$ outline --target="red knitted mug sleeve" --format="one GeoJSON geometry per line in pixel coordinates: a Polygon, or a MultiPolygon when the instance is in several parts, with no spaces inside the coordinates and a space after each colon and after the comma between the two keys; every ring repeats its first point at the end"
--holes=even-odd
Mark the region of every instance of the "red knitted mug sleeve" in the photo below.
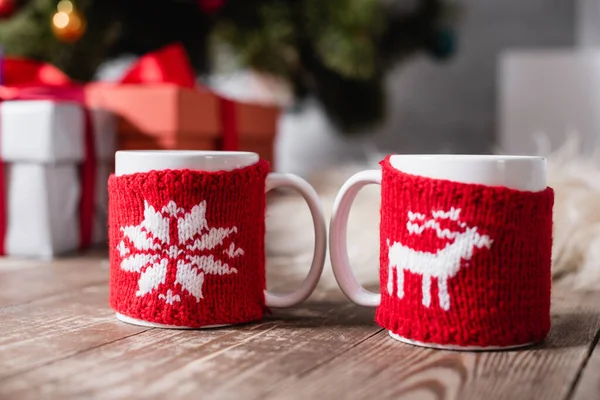
{"type": "Polygon", "coordinates": [[[265,180],[269,170],[268,162],[261,161],[256,164],[231,171],[206,172],[186,170],[168,170],[109,177],[110,304],[116,312],[129,317],[159,324],[192,327],[249,322],[261,319],[264,311],[265,267],[264,239],[265,233],[265,180]]]}
{"type": "Polygon", "coordinates": [[[392,167],[388,157],[382,163],[382,184],[380,270],[382,301],[376,312],[376,320],[381,326],[402,337],[415,341],[448,345],[471,346],[510,346],[542,341],[550,329],[550,310],[553,189],[549,188],[538,192],[530,192],[426,178],[403,173],[392,167]]]}

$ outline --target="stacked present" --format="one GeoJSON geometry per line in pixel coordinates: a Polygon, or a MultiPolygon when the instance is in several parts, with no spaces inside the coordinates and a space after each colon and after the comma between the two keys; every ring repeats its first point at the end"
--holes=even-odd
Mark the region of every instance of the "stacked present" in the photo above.
{"type": "Polygon", "coordinates": [[[86,87],[86,103],[107,109],[118,115],[118,148],[123,150],[140,149],[227,150],[239,150],[257,152],[263,158],[273,163],[274,142],[279,111],[277,107],[231,101],[195,84],[194,74],[184,49],[179,45],[171,45],[143,57],[115,84],[99,83],[91,84],[86,87]]]}
{"type": "Polygon", "coordinates": [[[118,83],[76,84],[53,66],[28,60],[2,59],[2,85],[0,89],[0,199],[0,255],[48,258],[106,241],[107,209],[107,180],[112,169],[115,149],[159,149],[240,150],[257,152],[264,159],[273,162],[273,149],[279,110],[275,107],[235,102],[196,85],[193,72],[182,46],[174,45],[142,57],[118,83]]]}
{"type": "Polygon", "coordinates": [[[0,251],[2,255],[48,258],[94,244],[106,242],[107,195],[106,184],[111,168],[114,150],[116,120],[113,114],[103,110],[84,107],[83,88],[70,83],[67,78],[53,67],[25,60],[8,59],[3,61],[3,85],[0,89],[0,154],[2,158],[0,165],[0,251]]]}

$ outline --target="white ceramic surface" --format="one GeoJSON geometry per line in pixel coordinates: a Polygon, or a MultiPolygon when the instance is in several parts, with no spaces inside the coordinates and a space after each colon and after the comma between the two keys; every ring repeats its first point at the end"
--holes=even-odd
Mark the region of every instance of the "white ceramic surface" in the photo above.
{"type": "Polygon", "coordinates": [[[442,179],[471,184],[481,184],[489,186],[502,186],[517,190],[530,191],[540,191],[546,189],[546,161],[544,157],[521,156],[477,155],[395,155],[390,158],[390,164],[397,170],[410,174],[436,179],[442,179]]]}
{"type": "MultiPolygon", "coordinates": [[[[437,179],[442,179],[465,183],[507,187],[515,190],[532,191],[540,191],[546,189],[546,161],[544,157],[521,156],[468,155],[392,155],[389,163],[397,170],[414,175],[437,179]]],[[[381,184],[382,176],[381,170],[368,170],[357,173],[347,180],[340,190],[334,202],[329,231],[329,250],[334,275],[341,289],[350,300],[361,306],[376,307],[381,303],[381,295],[364,289],[353,274],[349,261],[346,241],[348,218],[354,200],[361,188],[369,184],[381,184]]],[[[393,337],[396,339],[407,342],[405,338],[393,337]]],[[[435,345],[439,348],[450,348],[442,345],[435,345]]],[[[419,345],[432,346],[423,343],[419,345]]],[[[490,348],[478,350],[492,350],[490,348]]]]}
{"type": "Polygon", "coordinates": [[[231,326],[230,324],[211,325],[207,325],[200,328],[196,328],[183,326],[172,325],[160,324],[146,321],[129,317],[125,315],[121,314],[117,312],[115,315],[117,319],[123,322],[130,324],[141,326],[157,328],[182,329],[181,330],[206,329],[217,328],[231,326]]]}
{"type": "Polygon", "coordinates": [[[174,170],[187,169],[201,171],[227,171],[248,166],[258,162],[259,158],[259,154],[248,152],[190,151],[180,151],[176,150],[170,151],[156,151],[134,150],[132,151],[117,151],[115,158],[115,173],[117,176],[136,173],[142,173],[157,170],[173,169],[174,170]]]}
{"type": "Polygon", "coordinates": [[[462,351],[494,351],[505,350],[518,349],[532,346],[536,344],[535,342],[527,343],[518,345],[508,346],[488,346],[484,347],[478,346],[470,346],[448,345],[444,345],[433,343],[429,343],[411,340],[403,337],[392,332],[388,331],[389,336],[396,340],[406,344],[423,347],[435,349],[447,350],[462,351]]]}

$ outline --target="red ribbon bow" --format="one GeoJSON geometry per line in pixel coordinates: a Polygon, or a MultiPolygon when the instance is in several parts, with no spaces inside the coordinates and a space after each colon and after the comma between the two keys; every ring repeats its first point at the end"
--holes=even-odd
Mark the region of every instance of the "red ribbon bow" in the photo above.
{"type": "Polygon", "coordinates": [[[173,84],[180,87],[192,89],[196,87],[195,80],[195,75],[188,58],[185,50],[180,44],[175,44],[163,48],[143,56],[129,69],[119,81],[122,84],[173,84]]]}
{"type": "Polygon", "coordinates": [[[17,58],[6,58],[2,60],[2,84],[6,87],[32,88],[41,87],[45,88],[52,87],[68,87],[74,85],[73,81],[61,71],[52,65],[39,62],[27,59],[17,58]]]}
{"type": "MultiPolygon", "coordinates": [[[[179,44],[173,44],[143,56],[130,68],[120,80],[119,84],[173,84],[182,88],[206,90],[197,86],[194,72],[184,47],[179,44]]],[[[222,131],[222,150],[238,151],[238,137],[236,107],[235,102],[221,96],[217,96],[220,102],[220,107],[222,131]]]]}

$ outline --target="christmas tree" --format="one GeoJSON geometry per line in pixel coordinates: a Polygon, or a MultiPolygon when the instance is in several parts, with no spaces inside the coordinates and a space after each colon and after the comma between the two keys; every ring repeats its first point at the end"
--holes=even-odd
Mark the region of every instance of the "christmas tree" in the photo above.
{"type": "Polygon", "coordinates": [[[90,81],[101,63],[124,54],[141,55],[177,41],[185,46],[194,69],[201,76],[216,71],[215,54],[225,48],[238,65],[282,77],[290,83],[298,101],[310,93],[319,100],[331,120],[346,133],[356,132],[382,120],[385,104],[383,81],[388,70],[419,51],[427,52],[442,60],[453,54],[455,44],[452,30],[456,8],[442,0],[161,0],[75,0],[59,2],[55,0],[0,0],[0,41],[5,55],[25,57],[54,64],[75,80],[90,81]]]}

